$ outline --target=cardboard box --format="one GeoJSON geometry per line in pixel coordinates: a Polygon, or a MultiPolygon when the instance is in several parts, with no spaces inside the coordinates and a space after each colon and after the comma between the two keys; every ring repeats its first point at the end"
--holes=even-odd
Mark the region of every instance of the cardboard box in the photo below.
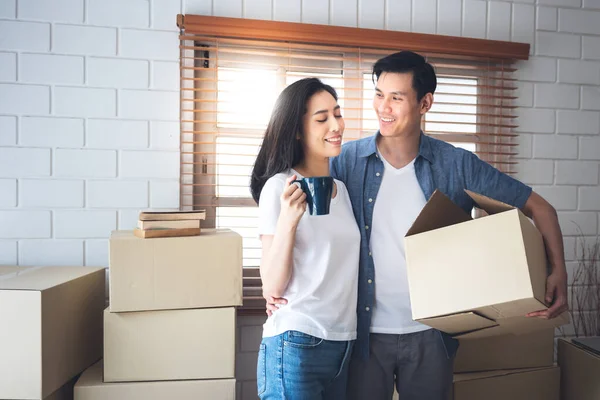
{"type": "Polygon", "coordinates": [[[559,400],[560,388],[560,369],[554,366],[545,368],[531,369],[522,369],[458,374],[454,374],[452,400],[527,400],[559,400]]]}
{"type": "Polygon", "coordinates": [[[110,256],[109,282],[110,300],[110,312],[119,312],[197,308],[221,307],[242,305],[242,239],[240,235],[228,229],[205,230],[198,236],[144,239],[134,236],[132,231],[113,231],[109,242],[110,256]]]}
{"type": "Polygon", "coordinates": [[[547,329],[519,335],[505,335],[494,337],[475,339],[461,340],[454,363],[454,373],[524,368],[544,367],[552,366],[554,362],[554,329],[547,329]]]}
{"type": "Polygon", "coordinates": [[[190,400],[235,400],[235,393],[236,383],[235,379],[170,381],[158,382],[138,382],[104,383],[102,377],[102,362],[100,361],[85,371],[75,385],[75,400],[163,400],[167,399],[190,400]]]}
{"type": "Polygon", "coordinates": [[[79,376],[78,374],[75,378],[71,379],[68,383],[64,385],[56,391],[43,400],[73,400],[74,396],[74,386],[79,376]]]}
{"type": "Polygon", "coordinates": [[[136,312],[130,313],[110,313],[107,308],[104,313],[104,382],[179,380],[186,379],[211,379],[234,378],[235,366],[235,332],[236,312],[234,308],[220,308],[218,309],[200,309],[136,312]]]}
{"type": "Polygon", "coordinates": [[[472,338],[524,333],[558,326],[568,322],[568,313],[551,320],[525,317],[528,312],[546,309],[544,301],[547,272],[545,249],[542,236],[533,224],[520,210],[486,197],[467,191],[468,195],[490,215],[474,220],[440,191],[435,191],[405,237],[408,278],[413,319],[461,338],[472,338]]]}
{"type": "Polygon", "coordinates": [[[80,267],[0,267],[0,399],[44,399],[60,388],[70,380],[102,357],[102,314],[105,298],[105,272],[104,268],[80,267]]]}
{"type": "Polygon", "coordinates": [[[561,369],[561,400],[596,400],[600,399],[600,355],[587,350],[573,343],[570,340],[558,339],[558,363],[561,369]]]}

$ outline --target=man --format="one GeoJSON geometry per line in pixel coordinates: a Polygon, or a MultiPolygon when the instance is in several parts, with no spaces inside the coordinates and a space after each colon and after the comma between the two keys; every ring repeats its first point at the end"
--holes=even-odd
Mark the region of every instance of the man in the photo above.
{"type": "Polygon", "coordinates": [[[402,400],[445,400],[452,384],[453,361],[458,342],[447,335],[412,320],[404,250],[404,236],[434,191],[438,189],[469,213],[475,205],[463,190],[468,189],[519,208],[534,221],[543,236],[552,268],[547,281],[546,300],[553,305],[547,310],[531,313],[531,317],[554,318],[567,309],[567,279],[562,238],[555,209],[526,185],[500,172],[471,153],[424,135],[420,129],[422,117],[431,109],[437,82],[435,72],[422,56],[405,50],[378,60],[372,69],[377,81],[373,105],[377,115],[380,129],[375,136],[344,144],[341,155],[331,161],[331,175],[345,182],[351,198],[354,214],[361,232],[357,338],[350,366],[348,395],[350,399],[369,400],[391,400],[395,386],[402,400]]]}

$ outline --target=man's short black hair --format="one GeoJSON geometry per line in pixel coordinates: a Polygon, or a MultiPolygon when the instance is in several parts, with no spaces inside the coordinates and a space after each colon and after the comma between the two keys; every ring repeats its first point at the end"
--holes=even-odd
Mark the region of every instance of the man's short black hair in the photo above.
{"type": "Polygon", "coordinates": [[[417,100],[419,101],[428,93],[434,94],[437,84],[436,74],[431,64],[426,61],[424,57],[416,53],[409,51],[402,51],[387,56],[378,60],[374,65],[372,75],[379,79],[382,73],[386,72],[391,73],[407,73],[412,72],[413,79],[412,86],[417,94],[417,100]]]}

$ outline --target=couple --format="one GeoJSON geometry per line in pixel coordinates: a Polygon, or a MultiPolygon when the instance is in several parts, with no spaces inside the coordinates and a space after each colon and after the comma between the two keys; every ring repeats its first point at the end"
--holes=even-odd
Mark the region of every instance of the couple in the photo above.
{"type": "Polygon", "coordinates": [[[420,130],[422,116],[431,108],[436,87],[436,75],[431,65],[420,55],[403,50],[378,60],[372,68],[377,90],[373,102],[380,128],[376,135],[341,146],[344,124],[335,90],[314,78],[298,81],[285,89],[277,101],[252,173],[251,192],[259,207],[259,229],[263,252],[260,269],[269,317],[265,324],[259,351],[257,370],[258,395],[262,399],[328,399],[391,400],[395,385],[401,400],[445,400],[452,384],[453,359],[458,345],[455,339],[412,320],[407,281],[403,237],[435,189],[439,189],[469,213],[474,205],[463,189],[468,189],[518,207],[535,222],[543,236],[552,268],[547,280],[547,300],[552,306],[529,316],[552,318],[567,309],[567,288],[562,236],[554,208],[529,187],[495,169],[469,152],[424,135],[420,130]],[[336,181],[329,215],[312,217],[306,214],[306,194],[292,181],[304,177],[332,175],[336,181]]]}

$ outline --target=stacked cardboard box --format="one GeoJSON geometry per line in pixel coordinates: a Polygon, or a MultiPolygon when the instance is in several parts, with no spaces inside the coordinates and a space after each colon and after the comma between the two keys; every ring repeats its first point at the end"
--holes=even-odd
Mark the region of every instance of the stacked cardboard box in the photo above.
{"type": "Polygon", "coordinates": [[[104,362],[85,372],[75,387],[75,398],[79,400],[162,399],[168,393],[179,393],[176,398],[213,399],[233,400],[235,392],[235,307],[242,304],[242,241],[239,235],[229,230],[205,230],[198,236],[171,237],[147,239],[136,237],[132,231],[117,231],[112,233],[110,240],[110,270],[109,281],[110,307],[104,311],[104,362]]]}
{"type": "Polygon", "coordinates": [[[102,312],[105,302],[105,272],[104,268],[80,267],[22,267],[0,266],[0,399],[31,399],[60,400],[72,398],[73,379],[79,374],[102,357],[102,312]]]}
{"type": "Polygon", "coordinates": [[[596,400],[600,399],[600,337],[590,337],[570,340],[558,339],[558,363],[561,369],[561,400],[596,400]]]}
{"type": "Polygon", "coordinates": [[[547,273],[547,260],[542,236],[531,221],[519,210],[495,200],[467,191],[464,196],[470,196],[488,215],[474,220],[442,193],[438,191],[431,197],[405,238],[408,275],[413,319],[452,335],[460,341],[455,370],[454,400],[465,400],[485,398],[538,399],[551,400],[559,398],[558,384],[541,384],[544,380],[553,379],[558,382],[559,368],[553,365],[554,328],[569,321],[566,313],[553,320],[525,317],[527,313],[547,308],[544,298],[547,273]]]}

